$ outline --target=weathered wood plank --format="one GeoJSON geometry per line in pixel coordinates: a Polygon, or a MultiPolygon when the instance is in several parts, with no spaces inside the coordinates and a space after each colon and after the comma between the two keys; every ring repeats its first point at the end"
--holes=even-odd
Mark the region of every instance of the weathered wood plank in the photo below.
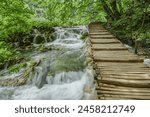
{"type": "Polygon", "coordinates": [[[112,50],[114,51],[93,51],[93,57],[95,61],[108,62],[143,62],[143,59],[138,58],[137,56],[132,54],[127,51],[122,51],[118,50],[116,51],[112,50]]]}
{"type": "MultiPolygon", "coordinates": [[[[101,77],[112,78],[116,79],[114,78],[121,79],[126,79],[130,80],[128,79],[137,80],[135,79],[142,80],[150,80],[150,74],[142,74],[136,75],[138,74],[133,74],[127,75],[129,74],[123,75],[119,75],[115,74],[115,75],[110,74],[110,75],[103,74],[102,76],[101,74],[101,77]]],[[[97,78],[100,79],[102,78],[97,78]]]]}
{"type": "Polygon", "coordinates": [[[129,92],[117,91],[108,91],[100,90],[102,91],[97,91],[97,94],[107,94],[112,95],[125,96],[123,95],[130,96],[134,96],[132,97],[137,96],[139,96],[143,98],[143,97],[147,97],[147,99],[150,99],[150,93],[143,93],[139,92],[139,93],[134,92],[133,94],[133,92],[129,92]]]}
{"type": "Polygon", "coordinates": [[[124,63],[133,62],[131,63],[143,62],[143,59],[127,59],[129,60],[125,59],[116,59],[104,58],[100,59],[102,58],[95,58],[96,63],[97,62],[101,61],[102,62],[126,62],[124,63]]]}
{"type": "Polygon", "coordinates": [[[93,44],[106,44],[115,43],[119,43],[121,42],[115,39],[106,39],[108,40],[104,39],[92,39],[91,42],[93,44]]]}
{"type": "Polygon", "coordinates": [[[108,37],[112,38],[116,38],[112,35],[92,35],[89,37],[94,38],[103,38],[105,37],[108,38],[106,37],[110,38],[108,37]]]}
{"type": "Polygon", "coordinates": [[[126,89],[127,90],[136,90],[140,92],[149,92],[150,90],[150,88],[144,88],[138,87],[134,88],[136,87],[131,87],[121,86],[110,84],[100,83],[99,81],[98,86],[98,91],[101,87],[115,89],[122,90],[126,89]]]}
{"type": "MultiPolygon", "coordinates": [[[[127,92],[128,94],[128,92],[132,94],[132,93],[140,93],[144,95],[145,93],[149,95],[150,95],[150,89],[146,90],[140,90],[135,88],[131,89],[125,87],[123,88],[115,88],[105,87],[101,87],[97,90],[100,92],[101,90],[106,91],[110,91],[114,92],[112,91],[121,92],[127,92]]],[[[120,94],[121,94],[121,93],[120,92],[120,94]]],[[[140,95],[141,94],[139,94],[139,95],[140,95]]]]}
{"type": "Polygon", "coordinates": [[[98,81],[101,83],[111,84],[121,86],[131,87],[146,88],[150,88],[150,81],[143,81],[139,80],[141,81],[137,80],[133,80],[119,79],[114,79],[106,78],[102,78],[102,79],[98,81]]]}
{"type": "Polygon", "coordinates": [[[108,94],[99,94],[99,99],[104,100],[127,100],[125,99],[134,100],[149,100],[150,98],[149,96],[137,96],[133,95],[135,96],[131,95],[114,95],[110,94],[112,95],[108,94]]]}
{"type": "Polygon", "coordinates": [[[90,35],[110,35],[112,33],[106,32],[98,32],[100,33],[92,32],[94,33],[90,33],[90,35]]]}
{"type": "Polygon", "coordinates": [[[128,50],[128,49],[119,43],[114,43],[112,44],[92,44],[92,49],[95,50],[128,50]]]}

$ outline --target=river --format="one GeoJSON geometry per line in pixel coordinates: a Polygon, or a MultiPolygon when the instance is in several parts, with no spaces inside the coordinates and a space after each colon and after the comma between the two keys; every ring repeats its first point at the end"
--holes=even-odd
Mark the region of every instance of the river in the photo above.
{"type": "MultiPolygon", "coordinates": [[[[74,27],[64,27],[66,28],[59,27],[55,27],[55,30],[54,34],[56,39],[52,42],[48,43],[46,40],[44,46],[48,48],[49,47],[53,49],[49,50],[48,50],[44,52],[40,52],[35,49],[35,50],[31,52],[25,53],[25,55],[35,61],[40,61],[40,63],[37,67],[36,65],[33,72],[31,69],[29,77],[25,85],[17,86],[1,86],[0,89],[0,99],[3,100],[78,100],[93,99],[95,94],[95,87],[93,82],[94,80],[93,71],[92,67],[88,65],[86,60],[88,55],[87,54],[87,50],[86,43],[85,41],[81,39],[82,34],[86,32],[88,32],[88,30],[86,26],[78,26],[74,27]]],[[[0,77],[1,81],[11,77],[12,81],[14,79],[21,74],[23,74],[24,70],[21,71],[17,73],[9,74],[8,74],[1,76],[0,77]]],[[[40,46],[38,44],[34,44],[35,48],[40,46]]]]}

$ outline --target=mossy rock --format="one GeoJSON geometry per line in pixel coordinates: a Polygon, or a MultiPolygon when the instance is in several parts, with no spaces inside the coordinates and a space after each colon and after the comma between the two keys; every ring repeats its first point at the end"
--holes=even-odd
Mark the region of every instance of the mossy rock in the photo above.
{"type": "Polygon", "coordinates": [[[34,43],[38,44],[45,43],[45,37],[41,36],[43,35],[37,35],[39,36],[35,37],[35,42],[34,43]]]}
{"type": "Polygon", "coordinates": [[[84,32],[81,37],[82,40],[85,40],[89,35],[89,33],[88,32],[84,32]]]}
{"type": "Polygon", "coordinates": [[[42,52],[45,52],[51,50],[53,49],[50,47],[48,47],[43,44],[40,45],[38,50],[42,52]]]}
{"type": "Polygon", "coordinates": [[[26,67],[28,65],[25,63],[19,63],[21,64],[17,64],[10,67],[8,69],[10,73],[16,73],[20,71],[21,69],[26,67]]]}
{"type": "Polygon", "coordinates": [[[38,61],[29,61],[29,62],[21,64],[16,65],[10,68],[11,71],[12,69],[14,73],[15,70],[15,72],[21,68],[22,67],[28,66],[27,67],[27,69],[23,72],[24,73],[19,76],[20,77],[14,78],[9,78],[4,80],[0,80],[0,86],[6,87],[7,86],[21,86],[26,84],[30,77],[29,78],[31,71],[34,71],[34,67],[35,67],[39,65],[41,61],[36,62],[38,61]]]}
{"type": "Polygon", "coordinates": [[[3,69],[4,69],[4,65],[6,64],[0,62],[0,70],[3,69]]]}

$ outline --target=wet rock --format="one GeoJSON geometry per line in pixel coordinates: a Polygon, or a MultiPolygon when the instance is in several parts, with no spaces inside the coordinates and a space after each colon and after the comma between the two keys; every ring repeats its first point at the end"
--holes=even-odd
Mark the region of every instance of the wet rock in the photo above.
{"type": "Polygon", "coordinates": [[[86,39],[89,35],[89,33],[88,32],[84,32],[81,37],[81,39],[84,39],[82,40],[86,39]]]}
{"type": "Polygon", "coordinates": [[[0,63],[0,70],[3,69],[4,69],[4,63],[0,63]]]}
{"type": "Polygon", "coordinates": [[[40,61],[37,62],[31,63],[30,64],[32,65],[29,65],[27,70],[21,75],[17,78],[12,78],[4,79],[0,79],[0,86],[4,87],[9,86],[14,86],[12,87],[17,86],[21,86],[26,84],[30,77],[29,77],[31,72],[32,72],[35,66],[38,66],[40,61]]]}
{"type": "Polygon", "coordinates": [[[52,50],[52,47],[50,46],[46,46],[45,44],[41,44],[39,48],[38,49],[39,51],[44,52],[49,51],[47,50],[52,50]]]}
{"type": "Polygon", "coordinates": [[[45,37],[41,36],[43,35],[39,35],[34,38],[34,43],[37,44],[45,43],[45,37]]]}

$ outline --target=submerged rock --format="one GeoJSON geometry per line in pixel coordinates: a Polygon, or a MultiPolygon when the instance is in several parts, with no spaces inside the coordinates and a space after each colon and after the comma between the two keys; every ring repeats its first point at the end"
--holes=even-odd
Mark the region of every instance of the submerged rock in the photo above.
{"type": "Polygon", "coordinates": [[[37,67],[35,67],[35,77],[32,82],[34,83],[32,84],[35,84],[38,88],[42,88],[43,86],[43,85],[47,84],[46,78],[47,78],[48,73],[50,69],[50,64],[46,63],[41,63],[43,64],[37,67]]]}

